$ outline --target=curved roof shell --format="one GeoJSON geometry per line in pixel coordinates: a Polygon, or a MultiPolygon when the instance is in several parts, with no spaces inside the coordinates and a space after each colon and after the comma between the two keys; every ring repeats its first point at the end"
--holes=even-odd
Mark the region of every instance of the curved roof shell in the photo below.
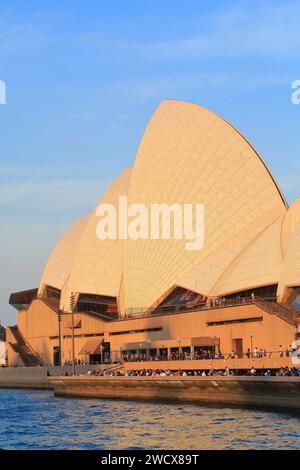
{"type": "Polygon", "coordinates": [[[207,296],[217,296],[279,282],[279,293],[291,284],[300,285],[300,199],[288,210],[285,200],[278,186],[264,162],[252,146],[239,131],[215,113],[194,104],[176,101],[164,101],[159,106],[147,126],[138,151],[133,169],[127,169],[119,176],[100,199],[93,213],[80,219],[69,229],[57,244],[48,260],[40,284],[40,294],[47,284],[62,290],[61,307],[68,310],[70,293],[86,293],[117,297],[120,311],[154,307],[167,295],[174,286],[181,286],[207,296]],[[140,203],[150,208],[152,204],[203,204],[205,209],[205,241],[203,249],[192,251],[186,250],[186,240],[153,240],[149,239],[101,240],[97,238],[96,229],[99,220],[96,211],[99,204],[110,203],[118,209],[119,195],[128,196],[128,204],[140,203]]]}
{"type": "MultiPolygon", "coordinates": [[[[184,102],[172,101],[163,101],[154,114],[146,130],[138,151],[129,188],[129,203],[142,203],[148,206],[153,203],[200,203],[205,205],[205,247],[199,251],[186,251],[185,240],[128,240],[125,249],[124,272],[124,291],[126,308],[145,308],[153,306],[175,284],[192,269],[203,262],[213,253],[215,257],[215,267],[218,271],[217,252],[226,244],[235,238],[258,220],[263,218],[273,210],[275,220],[286,212],[286,204],[278,187],[266,166],[255,150],[237,130],[216,114],[200,106],[184,102]]],[[[217,281],[217,273],[213,281],[217,281]]]]}

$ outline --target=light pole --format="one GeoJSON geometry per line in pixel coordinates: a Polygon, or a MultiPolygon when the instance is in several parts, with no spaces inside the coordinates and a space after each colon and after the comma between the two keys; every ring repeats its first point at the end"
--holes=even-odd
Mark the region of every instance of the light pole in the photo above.
{"type": "Polygon", "coordinates": [[[213,341],[212,340],[213,346],[213,360],[215,357],[215,342],[216,336],[211,336],[211,337],[213,341]]]}
{"type": "Polygon", "coordinates": [[[253,358],[253,340],[254,332],[252,331],[249,332],[250,341],[251,347],[250,345],[251,358],[253,358]]]}
{"type": "Polygon", "coordinates": [[[72,374],[74,377],[76,372],[75,367],[75,347],[74,328],[74,320],[75,302],[75,296],[73,292],[72,292],[70,296],[70,303],[72,318],[72,374]]]}
{"type": "Polygon", "coordinates": [[[138,358],[140,360],[142,360],[142,351],[143,343],[139,343],[139,349],[138,353],[139,351],[138,358]]]}
{"type": "Polygon", "coordinates": [[[147,341],[146,342],[146,357],[147,361],[149,361],[150,355],[150,349],[151,341],[149,340],[147,341]]]}
{"type": "Polygon", "coordinates": [[[100,351],[101,357],[100,355],[101,359],[101,365],[103,362],[103,346],[101,343],[100,349],[101,347],[100,351]]]}
{"type": "Polygon", "coordinates": [[[61,327],[62,311],[60,308],[57,313],[58,319],[58,331],[59,349],[59,366],[62,366],[62,355],[61,338],[61,327]]]}
{"type": "Polygon", "coordinates": [[[180,338],[177,338],[178,344],[178,351],[180,357],[181,355],[181,346],[182,338],[178,337],[180,338]]]}

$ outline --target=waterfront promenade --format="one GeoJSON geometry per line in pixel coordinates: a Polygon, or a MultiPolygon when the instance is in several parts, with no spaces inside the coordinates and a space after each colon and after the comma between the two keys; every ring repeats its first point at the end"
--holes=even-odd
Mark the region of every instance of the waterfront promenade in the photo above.
{"type": "Polygon", "coordinates": [[[72,366],[54,367],[48,366],[0,368],[0,388],[16,388],[53,389],[55,396],[100,398],[194,402],[204,404],[215,404],[235,406],[253,406],[266,408],[300,410],[300,377],[286,376],[272,376],[281,369],[292,370],[295,366],[291,357],[275,354],[267,357],[253,358],[237,358],[198,360],[185,360],[169,361],[163,360],[128,362],[117,364],[87,365],[76,365],[76,377],[72,376],[72,366]],[[157,373],[139,376],[130,376],[132,370],[138,374],[145,370],[160,371],[172,371],[172,374],[161,374],[157,373]],[[249,371],[253,368],[257,372],[257,376],[249,376],[249,371]],[[267,370],[272,371],[271,377],[264,375],[267,370]],[[205,371],[207,375],[209,370],[214,372],[203,377],[205,371]],[[226,369],[229,374],[222,375],[226,369]]]}
{"type": "MultiPolygon", "coordinates": [[[[132,370],[158,370],[188,371],[186,372],[196,371],[221,370],[227,369],[234,371],[235,375],[245,375],[245,371],[255,368],[258,371],[273,370],[287,367],[291,368],[295,367],[290,357],[285,356],[281,357],[277,352],[266,357],[256,358],[233,358],[198,360],[177,360],[131,361],[118,364],[80,365],[76,365],[76,375],[83,375],[90,371],[105,371],[110,372],[120,370],[127,374],[132,370]]],[[[53,387],[49,383],[48,376],[59,376],[72,375],[72,365],[66,365],[61,367],[48,366],[20,367],[10,367],[0,368],[0,387],[48,389],[53,387]]]]}

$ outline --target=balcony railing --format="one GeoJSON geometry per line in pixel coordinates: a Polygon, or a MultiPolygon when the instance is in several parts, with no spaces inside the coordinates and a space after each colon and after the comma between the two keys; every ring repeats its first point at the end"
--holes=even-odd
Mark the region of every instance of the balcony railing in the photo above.
{"type": "Polygon", "coordinates": [[[243,298],[227,299],[222,299],[212,300],[208,302],[201,304],[191,305],[174,305],[159,307],[155,309],[128,309],[122,319],[129,319],[144,318],[152,316],[170,315],[180,313],[208,310],[229,307],[246,305],[253,304],[258,300],[264,300],[268,302],[276,302],[276,297],[247,297],[243,298]]]}
{"type": "Polygon", "coordinates": [[[134,362],[151,362],[155,363],[165,361],[214,361],[244,359],[251,359],[260,360],[271,358],[287,358],[292,357],[292,353],[295,353],[295,351],[278,351],[265,351],[256,353],[254,352],[240,354],[240,355],[232,353],[220,354],[217,355],[209,354],[205,357],[186,355],[180,355],[176,356],[172,355],[166,356],[155,356],[157,357],[149,356],[148,358],[142,357],[138,357],[122,358],[122,361],[127,363],[134,362]]]}
{"type": "MultiPolygon", "coordinates": [[[[169,305],[158,307],[153,309],[139,308],[131,308],[125,311],[125,315],[117,314],[115,318],[108,314],[101,314],[97,312],[86,312],[76,311],[76,313],[89,313],[99,317],[103,318],[107,321],[116,321],[132,319],[147,318],[155,316],[170,315],[174,315],[180,313],[184,313],[209,310],[255,304],[257,301],[264,301],[274,305],[274,309],[277,301],[276,297],[260,297],[232,298],[231,299],[221,298],[201,303],[193,304],[191,301],[189,304],[173,305],[169,305]]],[[[53,298],[49,298],[44,295],[39,294],[36,298],[43,300],[47,303],[54,300],[53,298]]],[[[55,300],[57,308],[58,310],[58,302],[55,300]]]]}

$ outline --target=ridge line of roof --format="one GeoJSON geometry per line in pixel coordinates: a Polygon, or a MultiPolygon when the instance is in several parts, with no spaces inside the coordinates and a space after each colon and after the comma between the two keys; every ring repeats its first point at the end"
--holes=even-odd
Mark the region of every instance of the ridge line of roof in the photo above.
{"type": "Polygon", "coordinates": [[[219,118],[227,124],[241,136],[245,141],[252,149],[260,160],[263,165],[271,178],[280,196],[283,203],[287,210],[289,209],[289,205],[286,198],[284,194],[268,166],[260,154],[243,133],[230,122],[222,116],[214,111],[208,108],[198,104],[191,101],[179,100],[170,99],[168,100],[161,100],[161,101],[158,107],[163,103],[183,103],[189,105],[195,106],[199,108],[203,109],[213,114],[219,118]]]}

